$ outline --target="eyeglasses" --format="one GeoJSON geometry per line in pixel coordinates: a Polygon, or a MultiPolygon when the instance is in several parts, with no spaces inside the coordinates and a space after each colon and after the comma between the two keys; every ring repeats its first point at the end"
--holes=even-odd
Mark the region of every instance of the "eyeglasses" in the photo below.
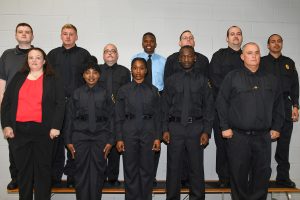
{"type": "Polygon", "coordinates": [[[104,54],[116,54],[117,52],[117,50],[113,49],[112,50],[106,49],[105,51],[104,49],[104,54]]]}

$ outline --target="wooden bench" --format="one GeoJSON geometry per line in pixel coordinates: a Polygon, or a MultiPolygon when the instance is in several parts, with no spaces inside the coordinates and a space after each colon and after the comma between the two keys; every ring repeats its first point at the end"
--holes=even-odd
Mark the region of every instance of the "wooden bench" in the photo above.
{"type": "MultiPolygon", "coordinates": [[[[222,194],[222,200],[225,199],[223,194],[229,193],[231,192],[230,188],[221,188],[218,186],[218,182],[214,180],[208,180],[206,181],[205,182],[205,193],[210,194],[222,194]]],[[[272,194],[275,193],[285,193],[286,195],[288,200],[292,199],[291,193],[300,193],[300,189],[296,188],[284,188],[279,185],[277,185],[275,181],[270,181],[268,192],[272,194]]],[[[124,182],[122,181],[120,186],[114,187],[107,187],[105,184],[103,189],[103,191],[102,189],[103,194],[124,194],[125,192],[124,186],[124,182]]],[[[52,188],[52,193],[57,194],[66,194],[75,193],[75,189],[73,188],[67,188],[66,185],[66,181],[63,181],[61,187],[56,187],[52,188]]],[[[153,194],[165,194],[166,192],[165,185],[165,181],[157,181],[157,186],[153,188],[153,194]]],[[[181,188],[181,193],[184,194],[188,194],[189,190],[188,188],[181,188]]],[[[8,193],[18,193],[18,189],[14,189],[16,190],[7,190],[8,193]]]]}

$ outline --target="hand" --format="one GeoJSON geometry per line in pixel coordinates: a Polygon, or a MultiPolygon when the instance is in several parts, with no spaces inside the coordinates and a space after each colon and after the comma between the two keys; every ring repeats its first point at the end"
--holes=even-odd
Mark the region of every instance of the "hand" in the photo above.
{"type": "Polygon", "coordinates": [[[270,131],[271,139],[276,139],[280,137],[280,133],[278,131],[272,130],[270,131]]]}
{"type": "Polygon", "coordinates": [[[112,145],[110,144],[106,144],[105,148],[103,150],[104,154],[104,158],[107,159],[108,155],[109,154],[112,147],[112,145]]]}
{"type": "Polygon", "coordinates": [[[168,145],[170,141],[170,132],[166,131],[163,133],[163,141],[167,143],[168,145]]]}
{"type": "Polygon", "coordinates": [[[222,137],[224,138],[228,138],[226,139],[231,138],[232,138],[233,134],[233,133],[232,129],[228,129],[224,131],[222,131],[222,137]]]}
{"type": "Polygon", "coordinates": [[[125,146],[123,141],[117,141],[116,147],[118,152],[121,153],[125,151],[125,146]]]}
{"type": "Polygon", "coordinates": [[[208,134],[206,133],[202,133],[200,137],[200,145],[206,146],[208,144],[209,138],[208,134]]]}
{"type": "Polygon", "coordinates": [[[73,159],[75,159],[75,149],[73,144],[67,144],[67,147],[70,152],[71,152],[72,158],[73,159]]]}
{"type": "Polygon", "coordinates": [[[152,150],[156,152],[160,151],[160,147],[161,143],[159,139],[155,139],[157,140],[154,140],[152,150]]]}
{"type": "Polygon", "coordinates": [[[60,130],[56,129],[51,129],[50,131],[50,135],[49,133],[51,139],[53,139],[59,136],[60,134],[60,130]]]}
{"type": "Polygon", "coordinates": [[[3,130],[3,132],[4,138],[8,139],[9,138],[14,138],[15,136],[12,128],[10,127],[5,127],[3,130]]]}
{"type": "Polygon", "coordinates": [[[292,112],[292,118],[293,122],[297,122],[299,119],[299,115],[298,108],[297,107],[293,107],[292,112]]]}

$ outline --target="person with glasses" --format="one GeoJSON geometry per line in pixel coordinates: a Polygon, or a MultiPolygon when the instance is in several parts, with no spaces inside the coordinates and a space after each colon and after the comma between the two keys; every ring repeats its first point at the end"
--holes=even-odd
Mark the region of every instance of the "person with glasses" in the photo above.
{"type": "MultiPolygon", "coordinates": [[[[105,86],[108,93],[114,105],[116,100],[116,96],[118,91],[120,87],[130,82],[131,81],[131,77],[129,69],[117,63],[119,55],[116,45],[112,44],[106,44],[103,50],[103,56],[104,64],[100,65],[101,73],[100,80],[101,84],[105,86]]],[[[120,155],[117,151],[117,149],[113,146],[107,160],[106,178],[105,178],[107,186],[118,186],[121,184],[118,180],[119,173],[120,155]]]]}
{"type": "MultiPolygon", "coordinates": [[[[164,76],[164,80],[166,81],[168,77],[177,72],[182,70],[182,67],[180,66],[179,59],[179,52],[175,52],[167,58],[165,66],[164,76]]],[[[199,72],[206,77],[208,76],[209,61],[207,57],[200,53],[196,52],[195,51],[196,57],[196,61],[194,65],[196,71],[199,72]]],[[[181,33],[181,34],[179,38],[179,46],[182,47],[187,45],[190,46],[195,47],[195,39],[191,31],[190,30],[186,30],[181,33]]]]}

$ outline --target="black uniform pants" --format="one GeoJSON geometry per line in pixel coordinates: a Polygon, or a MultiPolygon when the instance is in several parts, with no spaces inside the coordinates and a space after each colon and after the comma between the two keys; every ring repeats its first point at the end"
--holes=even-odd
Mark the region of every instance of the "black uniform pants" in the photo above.
{"type": "Polygon", "coordinates": [[[229,162],[229,166],[231,174],[231,192],[233,200],[264,200],[267,198],[267,194],[270,176],[271,176],[271,137],[269,132],[267,130],[265,133],[257,135],[248,135],[234,130],[234,134],[231,139],[227,139],[227,149],[229,162]]]}
{"type": "Polygon", "coordinates": [[[64,169],[65,157],[65,146],[63,138],[63,132],[60,136],[54,139],[52,157],[52,180],[55,181],[60,181],[62,177],[64,169]]]}
{"type": "Polygon", "coordinates": [[[117,150],[115,146],[113,146],[107,160],[106,176],[106,180],[110,181],[114,181],[118,180],[119,172],[120,157],[120,153],[117,150]]]}
{"type": "Polygon", "coordinates": [[[73,141],[75,150],[75,157],[74,162],[76,166],[74,176],[75,181],[76,197],[77,200],[100,200],[102,195],[102,189],[105,178],[106,161],[104,158],[104,150],[106,143],[106,139],[104,135],[94,136],[89,136],[82,133],[75,132],[73,137],[73,141]]]}
{"type": "Polygon", "coordinates": [[[142,134],[137,136],[127,136],[129,137],[124,136],[125,150],[123,157],[124,172],[125,184],[125,188],[126,192],[125,197],[126,200],[152,200],[153,179],[154,180],[153,174],[154,162],[153,163],[154,157],[154,152],[152,148],[154,140],[152,134],[142,134]]]}
{"type": "Polygon", "coordinates": [[[289,176],[290,165],[289,160],[289,150],[292,132],[293,130],[293,123],[294,122],[285,120],[284,123],[283,127],[281,131],[280,137],[278,138],[277,143],[275,155],[275,159],[278,164],[277,167],[277,175],[276,180],[289,180],[290,177],[289,176]]]}
{"type": "Polygon", "coordinates": [[[200,144],[200,135],[202,132],[203,127],[201,122],[197,122],[184,126],[180,123],[174,122],[169,123],[170,138],[170,142],[167,148],[167,179],[166,183],[167,195],[167,200],[180,200],[181,176],[182,162],[184,157],[188,157],[187,158],[189,165],[189,180],[190,184],[189,197],[190,200],[201,200],[205,199],[205,185],[204,181],[203,158],[203,148],[200,144]]]}
{"type": "Polygon", "coordinates": [[[10,164],[9,169],[11,177],[11,179],[13,179],[17,180],[18,171],[15,163],[13,155],[11,146],[9,145],[8,144],[9,154],[9,160],[10,164]]]}
{"type": "Polygon", "coordinates": [[[51,195],[51,164],[52,148],[53,142],[49,135],[49,129],[43,125],[39,123],[31,122],[17,122],[16,127],[15,136],[13,139],[9,139],[9,141],[18,172],[18,178],[19,192],[20,200],[33,200],[33,187],[34,189],[34,199],[39,200],[49,200],[51,195]]]}
{"type": "Polygon", "coordinates": [[[214,136],[216,147],[216,172],[219,178],[219,180],[224,181],[229,181],[230,178],[229,171],[228,161],[226,149],[226,139],[222,137],[222,132],[220,128],[220,123],[217,112],[215,112],[215,116],[213,124],[213,128],[214,136]]]}

